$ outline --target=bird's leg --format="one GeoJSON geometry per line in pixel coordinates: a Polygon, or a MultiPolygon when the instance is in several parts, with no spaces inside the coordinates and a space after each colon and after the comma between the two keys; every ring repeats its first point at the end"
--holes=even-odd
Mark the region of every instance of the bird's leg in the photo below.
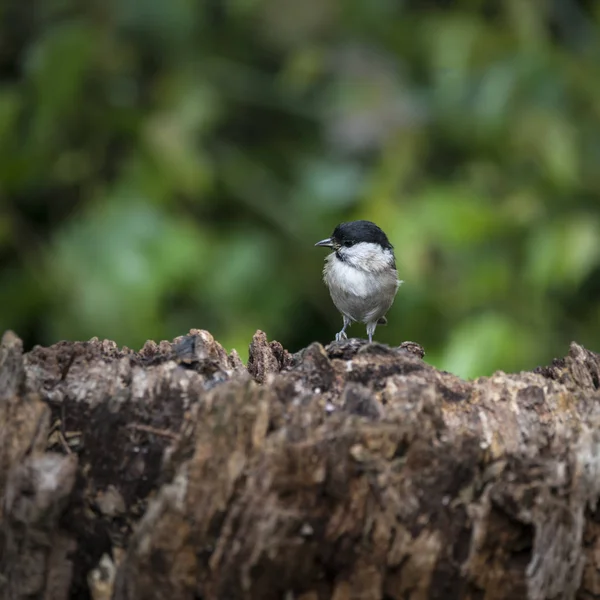
{"type": "Polygon", "coordinates": [[[369,342],[370,343],[372,343],[372,340],[377,324],[376,320],[375,322],[371,322],[367,324],[367,328],[366,326],[369,342]]]}
{"type": "Polygon", "coordinates": [[[351,324],[351,320],[343,314],[343,327],[341,331],[337,333],[336,334],[336,338],[335,336],[336,341],[340,341],[344,339],[347,339],[347,335],[345,332],[346,328],[351,324]]]}

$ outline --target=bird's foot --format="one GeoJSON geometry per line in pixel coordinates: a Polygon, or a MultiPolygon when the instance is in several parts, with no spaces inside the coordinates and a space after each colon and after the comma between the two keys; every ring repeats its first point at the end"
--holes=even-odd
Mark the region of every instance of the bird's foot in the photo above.
{"type": "Polygon", "coordinates": [[[377,323],[376,322],[372,322],[372,323],[367,324],[367,331],[368,339],[369,343],[372,343],[373,337],[376,327],[377,323]]]}
{"type": "Polygon", "coordinates": [[[336,333],[335,340],[339,342],[340,341],[347,339],[347,335],[344,330],[340,331],[341,332],[336,333]]]}

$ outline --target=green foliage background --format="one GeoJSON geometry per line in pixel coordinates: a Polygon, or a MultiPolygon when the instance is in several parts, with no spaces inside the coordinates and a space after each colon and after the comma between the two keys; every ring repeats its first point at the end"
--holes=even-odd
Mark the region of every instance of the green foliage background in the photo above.
{"type": "MultiPolygon", "coordinates": [[[[257,327],[295,351],[314,340],[329,342],[342,323],[320,278],[325,251],[312,246],[342,220],[368,218],[383,226],[396,248],[400,275],[404,281],[386,326],[377,329],[376,339],[393,345],[409,339],[425,345],[429,362],[464,376],[530,368],[564,354],[572,338],[599,351],[600,327],[600,4],[570,0],[441,1],[411,0],[211,0],[127,0],[78,2],[74,0],[11,0],[0,5],[0,331],[11,327],[30,345],[101,336],[137,348],[147,339],[170,339],[194,327],[208,329],[226,346],[244,354],[257,327]]],[[[350,335],[364,336],[364,327],[355,325],[350,335]]]]}

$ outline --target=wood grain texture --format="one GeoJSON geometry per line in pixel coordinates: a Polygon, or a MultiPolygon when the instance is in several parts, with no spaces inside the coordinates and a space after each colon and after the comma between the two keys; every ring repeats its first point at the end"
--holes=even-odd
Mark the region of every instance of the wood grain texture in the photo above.
{"type": "Polygon", "coordinates": [[[27,598],[117,600],[275,600],[568,599],[589,600],[600,597],[600,550],[598,500],[600,493],[600,356],[572,343],[567,356],[534,371],[466,381],[427,365],[419,345],[409,342],[394,348],[353,339],[323,347],[318,342],[293,355],[258,331],[251,344],[247,369],[235,353],[227,354],[207,331],[194,330],[172,342],[148,342],[139,353],[107,341],[65,342],[24,353],[16,335],[5,333],[0,351],[0,598],[14,600],[27,598]]]}

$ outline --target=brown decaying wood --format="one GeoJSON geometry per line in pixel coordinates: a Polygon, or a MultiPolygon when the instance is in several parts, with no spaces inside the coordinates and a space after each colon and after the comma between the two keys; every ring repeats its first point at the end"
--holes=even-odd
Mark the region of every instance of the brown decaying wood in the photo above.
{"type": "Polygon", "coordinates": [[[323,346],[317,343],[294,355],[259,331],[253,337],[247,369],[234,351],[229,356],[207,331],[194,330],[172,342],[148,342],[139,353],[107,341],[65,342],[23,353],[21,341],[10,331],[3,336],[0,353],[0,599],[187,600],[263,600],[600,599],[600,417],[600,356],[573,343],[567,356],[535,371],[466,381],[427,365],[419,345],[408,342],[394,348],[352,340],[323,346]]]}

